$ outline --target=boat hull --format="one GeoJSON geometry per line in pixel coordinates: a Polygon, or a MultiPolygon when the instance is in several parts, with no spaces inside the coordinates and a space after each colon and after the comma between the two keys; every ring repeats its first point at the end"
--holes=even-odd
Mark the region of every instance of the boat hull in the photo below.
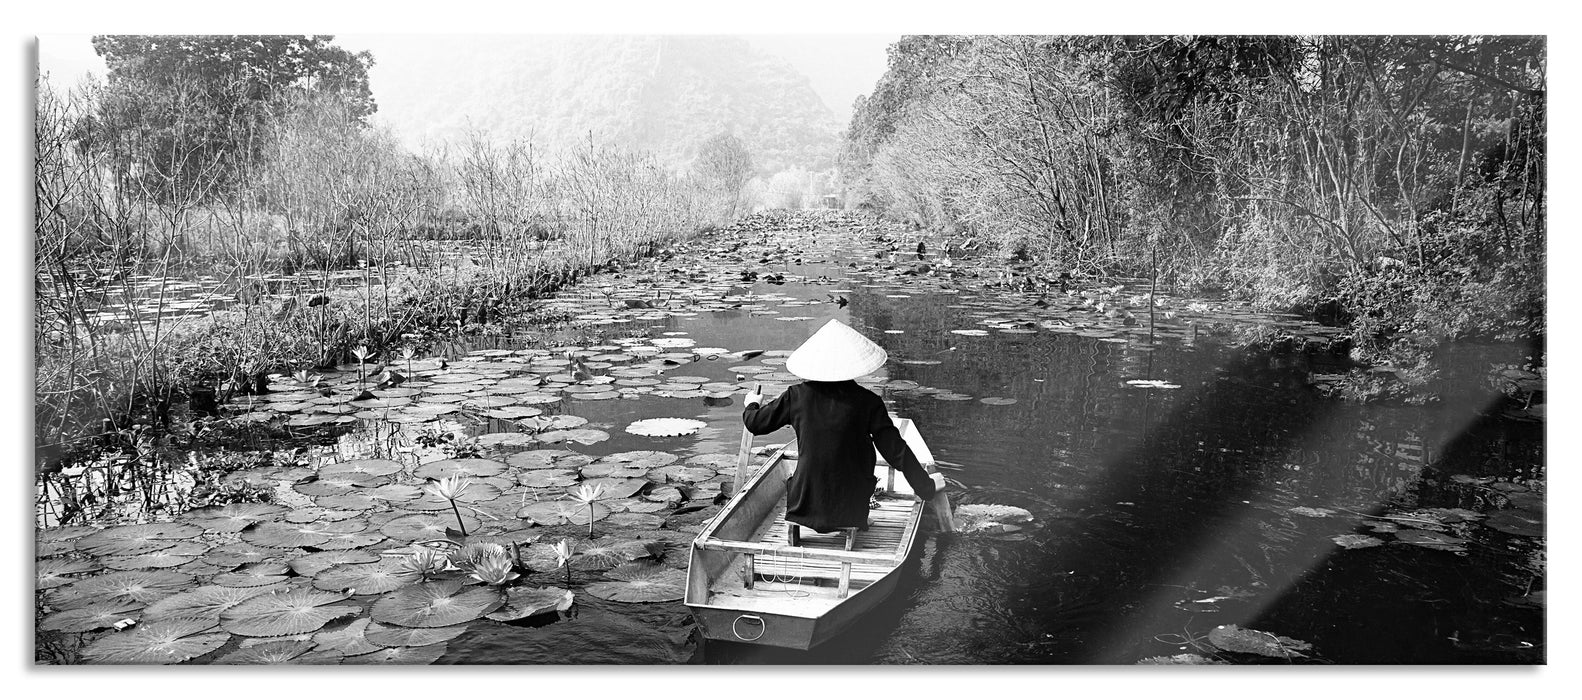
{"type": "MultiPolygon", "coordinates": [[[[784,515],[785,479],[794,469],[784,449],[761,466],[691,544],[686,601],[706,639],[809,650],[846,631],[893,593],[920,534],[924,505],[903,480],[894,479],[887,465],[877,465],[876,474],[885,488],[870,513],[870,526],[848,541],[843,533],[824,535],[805,531],[801,541],[794,545],[786,540],[784,515]]],[[[910,421],[896,420],[904,436],[920,456],[929,454],[910,421]]]]}
{"type": "Polygon", "coordinates": [[[736,609],[705,605],[689,605],[704,637],[711,640],[772,646],[800,650],[810,650],[846,631],[893,593],[900,576],[897,570],[850,596],[834,608],[818,617],[804,617],[752,609],[736,609]]]}

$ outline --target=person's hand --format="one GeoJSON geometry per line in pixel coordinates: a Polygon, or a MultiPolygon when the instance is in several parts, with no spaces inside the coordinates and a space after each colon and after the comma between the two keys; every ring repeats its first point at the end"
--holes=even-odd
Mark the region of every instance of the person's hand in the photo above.
{"type": "Polygon", "coordinates": [[[763,395],[758,390],[754,389],[755,390],[749,390],[744,397],[744,406],[754,404],[756,403],[761,405],[763,400],[763,395]]]}

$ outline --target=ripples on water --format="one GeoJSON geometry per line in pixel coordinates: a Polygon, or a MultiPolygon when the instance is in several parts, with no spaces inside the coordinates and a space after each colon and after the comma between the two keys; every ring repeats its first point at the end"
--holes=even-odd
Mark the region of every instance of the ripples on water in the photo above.
{"type": "MultiPolygon", "coordinates": [[[[1012,504],[1032,511],[1038,526],[1011,537],[929,536],[896,594],[849,633],[810,653],[699,641],[683,604],[623,605],[580,595],[576,618],[538,627],[480,624],[452,643],[441,663],[743,663],[1120,664],[1187,651],[1169,640],[1203,635],[1218,624],[1235,624],[1309,641],[1318,660],[1337,663],[1534,663],[1543,661],[1544,610],[1506,603],[1542,577],[1523,563],[1542,554],[1542,542],[1476,527],[1465,554],[1394,543],[1366,549],[1342,550],[1331,538],[1363,530],[1354,515],[1410,507],[1479,507],[1478,494],[1448,481],[1449,475],[1543,478],[1543,424],[1516,424],[1479,415],[1499,397],[1483,388],[1482,376],[1493,363],[1520,363],[1522,347],[1465,348],[1444,372],[1445,401],[1425,407],[1358,405],[1320,398],[1307,385],[1308,358],[1233,350],[1211,336],[1162,339],[1155,350],[1067,333],[956,335],[949,330],[980,327],[973,306],[1004,301],[994,294],[940,294],[843,278],[845,269],[830,264],[792,266],[792,274],[830,276],[837,285],[756,286],[801,299],[821,299],[838,286],[851,304],[795,307],[812,320],[789,322],[743,312],[706,313],[652,323],[651,333],[683,331],[701,347],[791,349],[832,316],[863,330],[890,352],[889,378],[972,396],[973,400],[944,400],[921,391],[885,390],[896,414],[914,418],[938,459],[954,464],[955,502],[1012,504]],[[1131,379],[1163,379],[1181,388],[1155,389],[1127,386],[1131,379]],[[1332,509],[1332,518],[1296,514],[1296,507],[1332,509]],[[976,398],[1015,398],[1011,405],[986,405],[976,398]]],[[[740,408],[647,397],[632,401],[579,402],[567,410],[596,422],[617,425],[657,415],[704,418],[710,426],[686,444],[697,452],[733,452],[740,408]]],[[[677,449],[616,432],[590,455],[634,449],[677,449]]],[[[732,381],[728,361],[694,363],[679,371],[732,381]]]]}

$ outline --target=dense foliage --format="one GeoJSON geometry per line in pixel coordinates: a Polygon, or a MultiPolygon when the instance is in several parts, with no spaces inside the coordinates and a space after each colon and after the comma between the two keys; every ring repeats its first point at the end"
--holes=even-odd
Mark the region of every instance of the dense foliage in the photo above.
{"type": "Polygon", "coordinates": [[[1002,251],[1078,272],[1151,275],[1193,286],[1215,289],[1282,307],[1327,305],[1354,319],[1361,353],[1370,355],[1399,337],[1425,347],[1448,337],[1525,335],[1542,329],[1544,309],[1546,50],[1542,37],[1381,36],[1259,37],[1202,36],[1164,37],[923,36],[906,38],[892,46],[889,70],[854,113],[841,158],[849,201],[956,237],[992,241],[1002,251]]]}
{"type": "Polygon", "coordinates": [[[411,153],[388,130],[371,127],[366,71],[372,59],[333,47],[329,37],[96,37],[96,46],[111,65],[109,80],[62,93],[40,80],[35,115],[35,331],[38,446],[57,448],[100,428],[100,421],[124,422],[141,413],[159,418],[190,392],[246,392],[264,373],[347,362],[354,347],[387,354],[424,329],[476,330],[497,318],[511,301],[540,294],[594,268],[618,264],[723,220],[734,211],[751,156],[729,136],[714,147],[717,162],[695,175],[679,174],[650,155],[590,141],[552,149],[476,129],[422,153],[411,153]],[[218,276],[227,309],[197,314],[143,280],[189,281],[198,274],[218,276]],[[362,270],[358,290],[330,290],[329,275],[345,269],[362,270]]]}

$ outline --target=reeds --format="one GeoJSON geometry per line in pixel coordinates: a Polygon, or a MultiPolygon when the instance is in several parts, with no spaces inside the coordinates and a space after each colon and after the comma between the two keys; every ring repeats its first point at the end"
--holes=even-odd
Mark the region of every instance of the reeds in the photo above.
{"type": "Polygon", "coordinates": [[[264,389],[266,375],[347,362],[356,346],[388,361],[415,331],[461,332],[499,322],[510,308],[596,271],[647,255],[718,220],[724,211],[700,183],[668,171],[650,157],[588,144],[551,158],[527,142],[498,143],[475,131],[458,144],[419,155],[405,151],[390,134],[358,126],[334,100],[316,99],[290,105],[269,121],[228,125],[235,152],[182,148],[180,137],[155,140],[164,150],[135,140],[151,126],[128,117],[130,104],[142,105],[138,117],[180,135],[184,109],[196,109],[191,95],[153,97],[88,87],[62,96],[39,82],[35,139],[35,255],[36,441],[40,474],[66,456],[86,454],[134,421],[161,427],[193,392],[213,392],[219,399],[264,389]],[[187,310],[166,282],[201,274],[212,274],[230,301],[221,311],[187,310]],[[337,288],[333,276],[349,269],[361,273],[356,286],[337,288]],[[181,172],[180,183],[149,177],[158,172],[181,172]]]}

